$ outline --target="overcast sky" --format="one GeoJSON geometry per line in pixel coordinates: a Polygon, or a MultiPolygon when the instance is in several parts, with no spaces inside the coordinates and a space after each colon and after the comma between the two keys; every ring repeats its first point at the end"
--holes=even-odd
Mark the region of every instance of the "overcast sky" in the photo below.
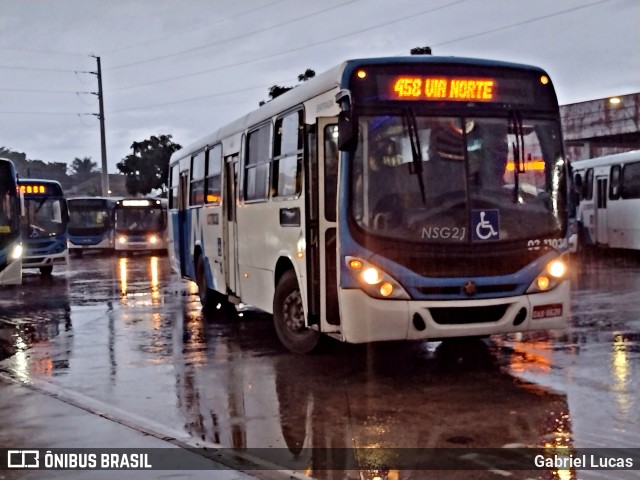
{"type": "Polygon", "coordinates": [[[109,172],[116,173],[115,164],[131,152],[130,145],[154,135],[171,134],[174,141],[184,146],[257,107],[272,85],[295,85],[299,74],[312,67],[318,74],[349,58],[407,55],[412,47],[430,45],[436,55],[481,57],[535,64],[547,70],[555,84],[561,105],[640,91],[640,0],[131,0],[0,0],[0,146],[25,153],[29,159],[71,163],[74,158],[90,157],[101,166],[98,108],[97,79],[95,56],[101,57],[109,172]]]}

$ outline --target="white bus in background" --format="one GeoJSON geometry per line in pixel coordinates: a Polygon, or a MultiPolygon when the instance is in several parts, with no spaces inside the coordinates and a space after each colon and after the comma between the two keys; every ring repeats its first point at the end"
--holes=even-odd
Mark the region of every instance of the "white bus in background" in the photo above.
{"type": "Polygon", "coordinates": [[[572,162],[574,181],[580,197],[577,216],[580,244],[610,248],[640,250],[640,150],[572,162]]]}
{"type": "Polygon", "coordinates": [[[275,329],[282,344],[293,352],[304,353],[314,350],[323,334],[349,343],[452,338],[565,327],[569,309],[569,283],[564,259],[569,247],[571,214],[569,210],[570,177],[564,156],[558,104],[553,85],[543,69],[520,64],[448,57],[416,56],[349,60],[295,88],[171,156],[169,178],[169,251],[173,268],[196,283],[204,307],[228,298],[273,313],[275,329]]]}
{"type": "Polygon", "coordinates": [[[84,251],[98,251],[112,253],[114,249],[114,237],[113,212],[117,198],[103,197],[79,197],[67,199],[70,220],[68,229],[69,235],[69,247],[70,253],[76,256],[82,256],[84,251]]]}
{"type": "Polygon", "coordinates": [[[167,200],[155,198],[126,198],[117,200],[114,209],[114,220],[115,250],[117,254],[137,251],[152,252],[165,252],[167,245],[167,200]]]}

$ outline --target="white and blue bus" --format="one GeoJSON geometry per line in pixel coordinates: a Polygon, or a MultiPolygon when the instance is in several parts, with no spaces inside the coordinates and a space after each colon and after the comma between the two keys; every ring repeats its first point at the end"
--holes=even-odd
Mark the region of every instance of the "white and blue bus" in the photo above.
{"type": "Polygon", "coordinates": [[[67,199],[69,214],[69,248],[72,255],[80,256],[86,251],[113,252],[115,244],[114,221],[114,209],[117,199],[109,197],[79,197],[67,199]]]}
{"type": "Polygon", "coordinates": [[[64,266],[68,264],[68,224],[69,220],[66,200],[60,183],[52,180],[36,179],[25,179],[19,178],[18,183],[21,196],[24,200],[24,209],[22,219],[22,235],[24,254],[22,265],[22,269],[39,269],[42,275],[51,275],[54,266],[64,266]]]}
{"type": "Polygon", "coordinates": [[[606,248],[640,250],[640,150],[627,152],[572,162],[574,181],[580,197],[577,218],[581,246],[596,246],[606,248]]]}
{"type": "Polygon", "coordinates": [[[173,154],[170,162],[169,249],[174,269],[197,283],[204,307],[225,298],[272,312],[276,331],[284,346],[294,352],[307,353],[317,346],[323,333],[349,343],[395,340],[443,339],[564,327],[569,313],[569,284],[565,260],[571,235],[570,178],[564,154],[557,97],[548,75],[540,68],[512,63],[448,57],[416,56],[350,60],[296,87],[241,118],[173,154]]]}
{"type": "Polygon", "coordinates": [[[15,169],[13,164],[9,159],[0,158],[0,275],[0,286],[21,284],[22,278],[22,257],[23,249],[21,241],[20,222],[20,206],[15,169]]]}
{"type": "Polygon", "coordinates": [[[117,200],[114,209],[115,253],[124,253],[138,251],[162,253],[166,251],[167,245],[167,200],[155,198],[126,198],[117,200]]]}

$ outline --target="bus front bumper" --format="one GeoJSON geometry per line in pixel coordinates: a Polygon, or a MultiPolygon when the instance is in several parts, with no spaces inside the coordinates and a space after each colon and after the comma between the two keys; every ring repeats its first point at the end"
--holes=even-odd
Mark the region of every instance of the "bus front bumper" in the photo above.
{"type": "Polygon", "coordinates": [[[569,281],[564,281],[553,290],[548,292],[504,298],[470,300],[436,301],[393,300],[373,299],[358,289],[340,291],[342,339],[349,343],[363,343],[379,341],[435,339],[481,336],[527,331],[565,328],[570,313],[569,294],[569,281]]]}
{"type": "Polygon", "coordinates": [[[69,262],[69,254],[67,249],[64,252],[55,254],[43,255],[27,256],[22,259],[22,269],[41,268],[39,267],[58,266],[67,265],[69,262]]]}

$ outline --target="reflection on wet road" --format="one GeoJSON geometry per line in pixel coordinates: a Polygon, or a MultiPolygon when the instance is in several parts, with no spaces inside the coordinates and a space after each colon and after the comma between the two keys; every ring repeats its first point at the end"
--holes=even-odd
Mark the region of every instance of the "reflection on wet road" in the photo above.
{"type": "MultiPolygon", "coordinates": [[[[402,448],[535,446],[618,447],[636,446],[640,440],[639,389],[640,261],[612,257],[576,260],[572,325],[566,332],[494,338],[490,342],[398,343],[358,346],[331,343],[318,355],[298,356],[287,353],[279,345],[268,315],[246,310],[237,315],[221,310],[203,316],[194,286],[171,274],[167,257],[83,257],[50,279],[28,276],[21,287],[0,290],[0,341],[10,356],[0,364],[0,368],[25,381],[42,379],[66,390],[82,394],[131,413],[141,423],[158,422],[172,432],[182,432],[194,445],[245,448],[281,448],[291,456],[304,455],[307,449],[386,447],[402,448]]],[[[308,458],[306,473],[317,478],[327,477],[327,472],[313,470],[314,458],[308,458]]],[[[556,471],[555,478],[577,478],[574,471],[556,471]]],[[[405,473],[387,473],[387,478],[406,478],[405,473]]]]}

